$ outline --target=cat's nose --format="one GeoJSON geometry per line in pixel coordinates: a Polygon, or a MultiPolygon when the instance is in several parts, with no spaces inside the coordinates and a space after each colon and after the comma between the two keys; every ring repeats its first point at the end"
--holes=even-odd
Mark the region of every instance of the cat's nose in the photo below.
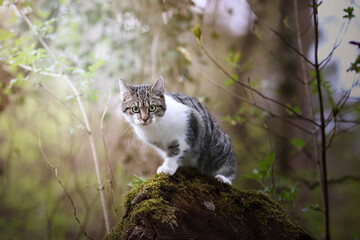
{"type": "Polygon", "coordinates": [[[141,118],[144,123],[145,123],[149,120],[149,116],[146,116],[141,118]]]}

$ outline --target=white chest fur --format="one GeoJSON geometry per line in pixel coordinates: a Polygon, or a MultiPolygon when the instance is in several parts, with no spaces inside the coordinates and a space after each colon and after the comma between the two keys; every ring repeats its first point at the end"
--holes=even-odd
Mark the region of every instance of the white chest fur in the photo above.
{"type": "Polygon", "coordinates": [[[186,144],[185,137],[186,139],[186,127],[188,119],[188,115],[190,110],[189,107],[178,102],[168,95],[165,95],[166,110],[164,116],[157,119],[150,124],[145,126],[134,126],[134,129],[138,137],[142,140],[153,145],[155,143],[161,145],[166,146],[170,143],[176,140],[183,146],[186,144]]]}

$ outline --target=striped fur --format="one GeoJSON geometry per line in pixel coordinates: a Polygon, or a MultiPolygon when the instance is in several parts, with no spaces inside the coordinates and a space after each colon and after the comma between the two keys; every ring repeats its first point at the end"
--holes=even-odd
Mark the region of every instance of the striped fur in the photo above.
{"type": "Polygon", "coordinates": [[[205,107],[196,99],[180,93],[164,93],[164,81],[162,77],[153,85],[130,85],[120,80],[120,91],[122,102],[122,108],[125,119],[133,126],[135,132],[140,139],[154,147],[163,158],[165,162],[158,168],[157,173],[162,172],[172,176],[180,165],[193,167],[197,168],[200,172],[206,175],[212,176],[222,182],[230,184],[235,177],[236,167],[236,162],[234,157],[232,145],[229,138],[221,129],[205,107]]]}

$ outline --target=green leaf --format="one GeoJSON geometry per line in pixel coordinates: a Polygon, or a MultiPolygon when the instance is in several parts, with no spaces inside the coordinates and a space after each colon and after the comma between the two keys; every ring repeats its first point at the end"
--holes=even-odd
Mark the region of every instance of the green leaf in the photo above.
{"type": "Polygon", "coordinates": [[[233,78],[228,79],[224,82],[224,86],[228,87],[234,84],[238,79],[239,78],[237,74],[234,74],[230,76],[233,78]]]}
{"type": "Polygon", "coordinates": [[[260,170],[256,169],[253,169],[253,172],[250,174],[243,174],[242,176],[246,178],[255,180],[259,182],[260,183],[262,182],[263,178],[271,176],[270,175],[270,171],[275,159],[275,155],[273,152],[269,152],[265,157],[264,160],[258,162],[258,163],[260,170]]]}
{"type": "Polygon", "coordinates": [[[302,149],[305,145],[305,141],[303,139],[299,138],[292,138],[290,141],[293,146],[297,149],[302,149]]]}
{"type": "Polygon", "coordinates": [[[14,86],[16,85],[17,86],[21,85],[21,83],[26,82],[29,78],[30,76],[29,75],[25,76],[22,72],[19,72],[16,77],[16,78],[10,80],[8,87],[8,89],[10,89],[14,86]]]}
{"type": "Polygon", "coordinates": [[[236,68],[237,67],[237,63],[238,63],[241,57],[241,53],[239,52],[235,53],[235,54],[232,52],[230,52],[228,56],[223,58],[229,63],[232,68],[236,68]]]}
{"type": "Polygon", "coordinates": [[[239,59],[240,61],[241,54],[242,53],[238,52],[234,55],[233,59],[233,63],[238,63],[239,59]]]}
{"type": "Polygon", "coordinates": [[[98,95],[100,92],[101,91],[93,90],[89,90],[85,92],[85,94],[89,99],[90,101],[95,102],[98,100],[98,95]]]}
{"type": "Polygon", "coordinates": [[[275,153],[273,152],[269,152],[265,157],[263,161],[259,161],[259,166],[261,170],[268,171],[270,170],[274,162],[275,158],[275,153]]]}
{"type": "Polygon", "coordinates": [[[359,73],[360,71],[360,55],[358,55],[356,59],[347,70],[347,72],[353,71],[357,73],[359,73]]]}
{"type": "Polygon", "coordinates": [[[345,9],[342,10],[346,13],[348,13],[342,17],[344,18],[348,18],[350,20],[356,16],[353,14],[354,10],[354,7],[349,7],[345,9]]]}
{"type": "Polygon", "coordinates": [[[270,171],[275,159],[275,154],[274,152],[270,152],[265,156],[264,160],[258,162],[258,164],[260,169],[259,174],[263,177],[269,177],[270,175],[270,171]]]}
{"type": "Polygon", "coordinates": [[[313,211],[321,212],[322,214],[323,210],[320,208],[319,204],[312,204],[307,207],[302,209],[302,212],[308,212],[312,210],[313,211]]]}
{"type": "Polygon", "coordinates": [[[224,82],[224,86],[228,87],[234,84],[236,82],[232,79],[228,79],[224,82]]]}
{"type": "Polygon", "coordinates": [[[319,7],[322,3],[322,1],[318,3],[316,3],[313,5],[309,4],[308,6],[312,8],[317,11],[319,7]]]}
{"type": "Polygon", "coordinates": [[[201,27],[198,25],[193,28],[191,28],[192,33],[193,33],[201,47],[203,46],[202,41],[202,36],[201,27]]]}
{"type": "Polygon", "coordinates": [[[237,124],[235,119],[234,119],[230,116],[225,116],[224,118],[223,116],[223,121],[233,126],[235,126],[237,124]]]}
{"type": "Polygon", "coordinates": [[[128,186],[129,186],[133,188],[134,188],[144,183],[146,179],[138,176],[135,173],[134,175],[133,173],[132,178],[128,184],[128,186]]]}
{"type": "Polygon", "coordinates": [[[242,174],[243,177],[254,180],[258,181],[260,183],[262,182],[262,178],[263,178],[257,169],[253,169],[253,173],[249,174],[242,174]]]}
{"type": "Polygon", "coordinates": [[[0,40],[3,41],[13,38],[15,35],[15,34],[9,31],[5,31],[2,29],[0,29],[0,40]]]}
{"type": "Polygon", "coordinates": [[[298,187],[294,186],[296,187],[293,187],[289,193],[288,197],[288,201],[289,201],[293,202],[295,199],[298,193],[298,187]]]}
{"type": "Polygon", "coordinates": [[[298,192],[298,188],[296,187],[292,187],[290,191],[284,190],[279,194],[279,199],[283,201],[289,202],[293,202],[296,197],[298,192]]]}
{"type": "Polygon", "coordinates": [[[234,118],[236,122],[240,124],[241,123],[245,122],[246,120],[246,119],[240,116],[235,116],[234,118]]]}
{"type": "Polygon", "coordinates": [[[100,59],[95,62],[95,63],[88,67],[88,70],[93,73],[94,72],[103,65],[106,61],[107,60],[100,59]]]}
{"type": "Polygon", "coordinates": [[[197,39],[201,38],[201,27],[198,25],[193,28],[191,28],[191,30],[196,38],[199,38],[197,39]]]}
{"type": "Polygon", "coordinates": [[[285,110],[290,114],[296,113],[300,115],[301,114],[301,110],[300,107],[296,106],[292,106],[289,102],[288,104],[287,102],[285,110]]]}

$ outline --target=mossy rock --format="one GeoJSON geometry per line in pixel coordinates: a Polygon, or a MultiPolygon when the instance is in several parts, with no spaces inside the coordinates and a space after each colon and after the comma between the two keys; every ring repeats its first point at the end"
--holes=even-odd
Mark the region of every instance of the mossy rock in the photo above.
{"type": "Polygon", "coordinates": [[[177,170],[175,175],[170,177],[164,174],[158,174],[148,180],[144,183],[128,192],[124,198],[125,213],[120,221],[104,239],[106,240],[125,239],[220,239],[256,240],[261,239],[287,239],[312,239],[301,227],[288,217],[278,204],[270,199],[267,195],[254,191],[240,191],[228,185],[220,183],[213,178],[202,175],[192,169],[182,167],[177,170]]]}

